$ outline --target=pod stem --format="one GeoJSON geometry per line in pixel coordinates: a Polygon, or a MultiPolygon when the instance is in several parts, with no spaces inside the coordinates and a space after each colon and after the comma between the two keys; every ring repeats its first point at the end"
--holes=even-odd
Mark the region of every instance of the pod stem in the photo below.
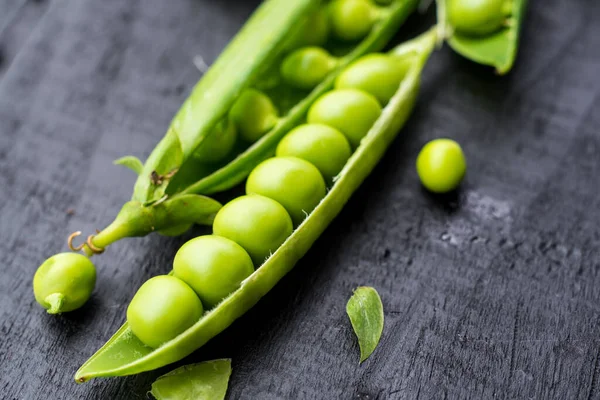
{"type": "Polygon", "coordinates": [[[63,294],[61,293],[53,293],[45,298],[44,300],[49,306],[50,307],[46,310],[50,314],[59,314],[61,313],[65,298],[63,294]]]}

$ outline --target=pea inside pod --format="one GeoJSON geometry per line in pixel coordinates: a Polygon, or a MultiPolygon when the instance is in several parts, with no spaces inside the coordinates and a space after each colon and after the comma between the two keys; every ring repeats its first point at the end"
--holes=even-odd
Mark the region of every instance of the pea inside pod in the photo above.
{"type": "Polygon", "coordinates": [[[319,171],[314,165],[302,159],[294,157],[276,157],[267,160],[257,166],[249,176],[246,185],[246,193],[251,194],[258,194],[273,199],[282,205],[290,215],[295,225],[300,224],[317,205],[326,194],[326,186],[324,180],[319,171]]]}
{"type": "Polygon", "coordinates": [[[33,290],[37,302],[51,314],[56,314],[76,310],[85,304],[92,294],[96,280],[96,270],[90,259],[82,254],[74,253],[60,253],[49,258],[37,269],[33,281],[33,290]]]}
{"type": "Polygon", "coordinates": [[[302,89],[309,90],[315,87],[324,80],[327,75],[334,69],[337,64],[337,59],[331,56],[328,52],[321,48],[317,47],[308,47],[297,50],[286,57],[281,66],[281,76],[287,83],[297,88],[302,89]]]}
{"type": "Polygon", "coordinates": [[[335,0],[329,4],[329,10],[330,24],[333,35],[337,38],[341,40],[350,42],[359,40],[367,36],[372,29],[375,23],[381,16],[381,10],[368,0],[335,0]]]}
{"type": "Polygon", "coordinates": [[[334,177],[340,173],[353,152],[347,139],[340,131],[327,125],[321,124],[303,124],[289,132],[281,141],[276,150],[276,155],[279,157],[289,156],[296,157],[303,159],[314,165],[322,174],[327,184],[331,184],[334,177]]]}
{"type": "Polygon", "coordinates": [[[242,281],[254,272],[252,260],[246,251],[236,243],[226,238],[212,235],[208,235],[195,238],[187,242],[180,248],[175,256],[173,264],[174,275],[188,284],[200,298],[204,306],[210,309],[216,305],[228,295],[238,289],[242,281]]]}
{"type": "Polygon", "coordinates": [[[245,249],[251,257],[255,266],[259,266],[292,234],[293,226],[290,216],[284,207],[276,201],[262,195],[248,195],[239,197],[229,202],[218,212],[213,225],[213,234],[230,239],[245,249]]]}
{"type": "Polygon", "coordinates": [[[395,57],[378,53],[380,54],[370,54],[356,61],[346,68],[337,78],[335,84],[335,89],[356,89],[364,91],[371,94],[376,97],[381,104],[387,104],[396,91],[411,65],[413,61],[411,57],[395,57]]]}
{"type": "Polygon", "coordinates": [[[382,113],[382,107],[374,96],[361,90],[351,89],[340,89],[327,93],[316,101],[309,110],[307,119],[309,123],[319,123],[327,125],[337,129],[345,135],[354,148],[358,147],[359,143],[382,113]]]}
{"type": "Polygon", "coordinates": [[[187,329],[199,320],[203,313],[203,305],[194,291],[183,281],[173,276],[163,275],[154,277],[145,282],[138,290],[127,308],[127,320],[132,331],[143,343],[152,348],[156,348],[169,341],[187,329]]]}
{"type": "Polygon", "coordinates": [[[453,27],[459,32],[469,35],[482,36],[488,35],[500,29],[505,21],[507,13],[507,3],[510,7],[507,0],[448,0],[447,5],[448,18],[453,27]]]}
{"type": "Polygon", "coordinates": [[[260,91],[253,89],[249,89],[240,95],[230,112],[230,118],[236,125],[240,135],[245,141],[253,143],[259,139],[278,123],[278,112],[270,98],[260,91]]]}

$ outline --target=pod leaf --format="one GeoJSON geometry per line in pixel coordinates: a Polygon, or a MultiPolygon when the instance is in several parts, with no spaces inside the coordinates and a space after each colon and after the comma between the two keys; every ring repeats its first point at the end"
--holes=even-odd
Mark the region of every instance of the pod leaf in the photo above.
{"type": "Polygon", "coordinates": [[[114,161],[113,164],[123,166],[128,168],[134,172],[139,176],[143,169],[143,164],[139,158],[129,155],[131,156],[125,156],[114,161]]]}
{"type": "Polygon", "coordinates": [[[458,53],[464,57],[480,64],[486,65],[494,67],[499,75],[503,75],[507,73],[512,69],[517,55],[519,38],[522,22],[524,17],[527,0],[511,0],[512,4],[511,9],[511,15],[507,21],[507,26],[497,32],[483,37],[463,35],[456,32],[451,32],[450,36],[447,40],[449,45],[458,53]]]}
{"type": "Polygon", "coordinates": [[[220,359],[218,360],[208,361],[184,366],[176,369],[158,378],[152,385],[151,394],[158,400],[181,400],[185,399],[206,400],[224,400],[227,391],[229,379],[232,372],[231,363],[231,359],[220,359]]]}
{"type": "Polygon", "coordinates": [[[371,287],[358,287],[347,303],[346,310],[349,317],[355,333],[358,339],[361,354],[360,361],[361,363],[367,359],[373,352],[379,343],[383,329],[384,321],[383,305],[377,291],[371,287]]]}

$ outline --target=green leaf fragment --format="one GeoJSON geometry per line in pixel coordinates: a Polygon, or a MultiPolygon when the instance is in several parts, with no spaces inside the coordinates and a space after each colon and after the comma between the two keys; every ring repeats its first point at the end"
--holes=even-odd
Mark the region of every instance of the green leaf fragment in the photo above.
{"type": "Polygon", "coordinates": [[[151,394],[158,400],[182,400],[186,399],[203,400],[224,400],[228,387],[228,382],[232,371],[230,359],[220,359],[218,360],[208,361],[184,366],[176,369],[158,378],[152,385],[151,394]]]}
{"type": "Polygon", "coordinates": [[[358,287],[347,303],[346,310],[357,337],[361,353],[360,363],[364,362],[373,352],[379,343],[383,329],[384,321],[383,305],[377,291],[371,287],[358,287]]]}
{"type": "Polygon", "coordinates": [[[143,164],[137,157],[133,156],[126,156],[121,158],[114,161],[113,164],[116,165],[120,165],[128,168],[134,172],[139,176],[143,169],[143,164]]]}

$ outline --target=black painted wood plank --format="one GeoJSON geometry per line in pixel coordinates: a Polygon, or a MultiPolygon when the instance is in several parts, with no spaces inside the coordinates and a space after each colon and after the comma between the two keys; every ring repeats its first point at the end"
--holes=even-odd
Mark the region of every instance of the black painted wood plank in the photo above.
{"type": "MultiPolygon", "coordinates": [[[[517,68],[507,77],[496,77],[488,70],[461,59],[446,48],[434,55],[424,77],[423,92],[414,116],[375,171],[298,267],[240,321],[180,364],[218,357],[233,357],[230,399],[367,399],[598,398],[600,268],[600,81],[596,78],[600,69],[600,4],[592,0],[531,2],[517,68]],[[425,141],[442,136],[455,138],[464,146],[469,162],[468,180],[456,197],[434,198],[420,189],[414,169],[416,154],[425,141]],[[379,289],[387,313],[382,344],[368,361],[358,366],[358,349],[343,308],[354,287],[367,284],[379,289]]],[[[97,380],[83,386],[72,383],[73,372],[123,323],[127,303],[143,280],[167,271],[177,247],[201,229],[175,240],[156,236],[122,241],[96,260],[99,271],[98,287],[90,303],[80,311],[59,317],[48,316],[35,304],[31,291],[32,274],[45,257],[65,249],[65,237],[74,230],[90,231],[107,223],[130,194],[134,175],[111,165],[113,159],[130,153],[144,158],[163,134],[168,122],[200,75],[191,60],[198,55],[211,63],[259,1],[157,0],[133,1],[53,0],[32,31],[17,22],[12,29],[29,32],[0,82],[0,295],[0,386],[7,399],[144,399],[153,379],[176,366],[128,378],[97,380]]],[[[428,24],[413,17],[409,31],[424,30],[428,24]]]]}

